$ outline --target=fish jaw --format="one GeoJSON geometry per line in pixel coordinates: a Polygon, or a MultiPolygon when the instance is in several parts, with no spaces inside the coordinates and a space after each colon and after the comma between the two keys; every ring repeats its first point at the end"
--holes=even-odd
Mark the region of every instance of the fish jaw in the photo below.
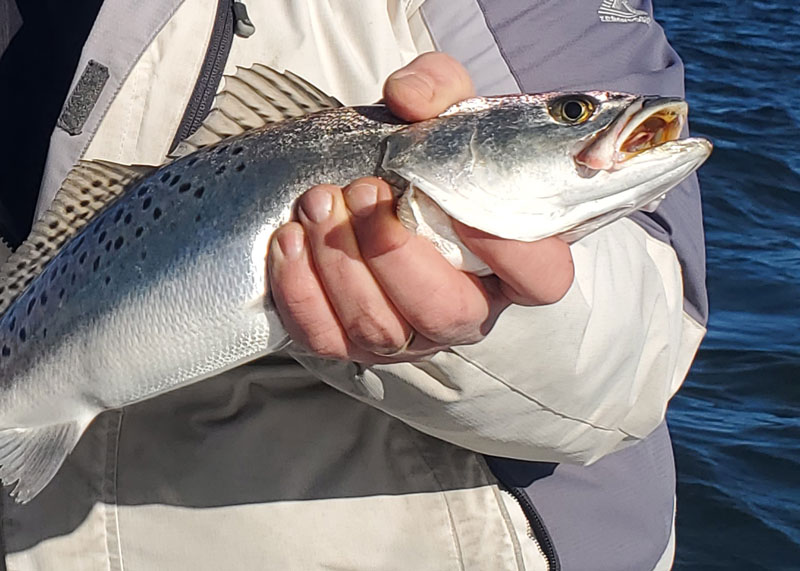
{"type": "MultiPolygon", "coordinates": [[[[540,102],[519,98],[514,109],[522,117],[516,121],[518,132],[505,150],[492,133],[491,124],[509,123],[506,116],[502,122],[491,116],[504,110],[498,103],[480,113],[474,114],[475,102],[469,106],[472,124],[458,126],[449,142],[451,156],[459,156],[459,161],[449,160],[444,176],[425,163],[426,156],[421,153],[411,158],[404,148],[395,153],[403,159],[398,161],[392,154],[391,140],[384,161],[384,168],[399,175],[431,199],[447,214],[465,224],[502,238],[529,241],[560,235],[571,242],[619,218],[656,201],[702,164],[711,152],[711,143],[702,139],[675,140],[684,126],[687,110],[685,101],[675,98],[644,97],[604,92],[589,92],[605,109],[580,129],[558,128],[547,122],[546,114],[528,110],[540,102]],[[520,139],[528,139],[530,148],[519,145],[520,139]]],[[[424,149],[426,132],[419,130],[413,136],[415,146],[421,142],[424,149]]],[[[457,119],[448,112],[442,120],[457,119]]],[[[543,94],[545,105],[550,94],[543,94]]],[[[430,132],[435,126],[424,126],[430,132]]]]}

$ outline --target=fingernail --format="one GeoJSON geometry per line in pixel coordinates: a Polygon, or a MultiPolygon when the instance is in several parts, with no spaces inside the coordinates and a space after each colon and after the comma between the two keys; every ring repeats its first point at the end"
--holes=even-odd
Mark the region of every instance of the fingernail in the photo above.
{"type": "Polygon", "coordinates": [[[370,215],[374,211],[377,201],[378,189],[375,185],[364,182],[361,182],[347,188],[344,198],[349,211],[356,216],[362,217],[370,215]]]}
{"type": "Polygon", "coordinates": [[[299,258],[304,248],[304,236],[302,230],[294,224],[279,230],[276,239],[280,250],[284,257],[289,260],[295,260],[299,258]]]}
{"type": "Polygon", "coordinates": [[[333,203],[333,198],[329,191],[319,188],[308,191],[301,201],[300,208],[305,216],[314,223],[319,223],[325,220],[331,214],[333,203]]]}
{"type": "Polygon", "coordinates": [[[394,74],[391,79],[400,82],[408,88],[417,92],[427,100],[432,100],[434,95],[434,86],[431,78],[424,74],[409,70],[401,70],[394,74]]]}

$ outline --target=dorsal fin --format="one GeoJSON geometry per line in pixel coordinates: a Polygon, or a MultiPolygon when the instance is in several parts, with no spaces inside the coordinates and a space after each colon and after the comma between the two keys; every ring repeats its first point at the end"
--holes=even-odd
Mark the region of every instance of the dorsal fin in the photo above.
{"type": "Polygon", "coordinates": [[[137,166],[125,166],[103,161],[81,161],[69,173],[49,208],[34,225],[28,237],[0,267],[0,315],[6,309],[56,254],[64,243],[88,223],[96,213],[124,191],[130,183],[142,177],[155,167],[137,166]]]}
{"type": "Polygon", "coordinates": [[[326,109],[343,106],[338,100],[326,94],[305,80],[288,71],[281,73],[261,64],[255,64],[249,68],[238,67],[234,75],[226,75],[223,90],[216,96],[212,109],[203,123],[193,134],[179,144],[168,157],[174,159],[189,154],[199,149],[216,143],[228,137],[273,123],[326,109]]]}

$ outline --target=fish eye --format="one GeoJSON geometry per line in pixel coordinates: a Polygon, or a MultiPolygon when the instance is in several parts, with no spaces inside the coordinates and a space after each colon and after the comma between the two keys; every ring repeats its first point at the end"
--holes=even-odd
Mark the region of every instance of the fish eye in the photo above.
{"type": "Polygon", "coordinates": [[[582,95],[568,95],[559,98],[552,102],[549,107],[549,113],[557,122],[574,125],[582,123],[589,119],[593,114],[597,106],[597,102],[593,98],[582,95]]]}

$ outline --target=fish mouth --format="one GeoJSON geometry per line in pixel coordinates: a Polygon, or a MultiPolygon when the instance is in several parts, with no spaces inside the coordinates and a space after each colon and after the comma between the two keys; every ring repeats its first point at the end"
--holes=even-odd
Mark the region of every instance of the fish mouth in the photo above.
{"type": "Polygon", "coordinates": [[[577,171],[583,178],[590,178],[602,170],[609,171],[621,170],[631,158],[647,153],[670,142],[679,141],[688,113],[688,105],[681,98],[643,97],[636,100],[608,127],[590,141],[574,158],[577,171]]]}

